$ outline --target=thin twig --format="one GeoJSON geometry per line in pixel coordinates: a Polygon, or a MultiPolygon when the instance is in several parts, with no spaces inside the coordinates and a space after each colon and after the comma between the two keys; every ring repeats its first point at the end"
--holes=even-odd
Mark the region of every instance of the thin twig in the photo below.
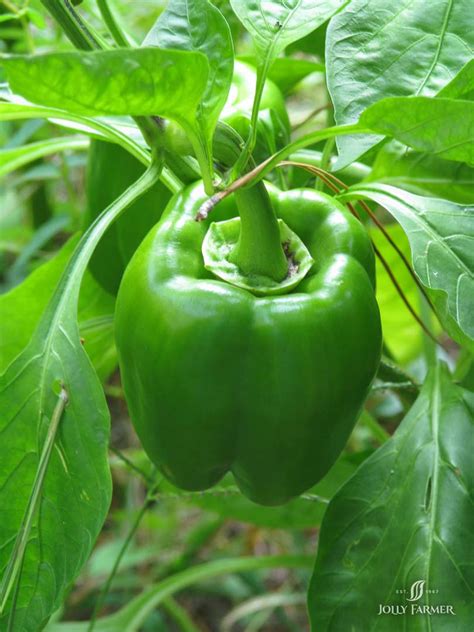
{"type": "Polygon", "coordinates": [[[389,265],[372,240],[372,244],[375,253],[379,259],[405,305],[427,336],[437,344],[443,348],[444,348],[433,333],[428,329],[416,312],[404,293],[391,269],[389,265]]]}
{"type": "Polygon", "coordinates": [[[301,121],[292,127],[292,131],[295,131],[299,129],[309,122],[313,118],[325,110],[332,109],[332,103],[328,103],[315,109],[309,114],[301,121]]]}
{"type": "Polygon", "coordinates": [[[87,632],[92,632],[94,628],[99,613],[110,590],[113,581],[116,575],[123,557],[129,546],[147,510],[153,505],[155,501],[153,497],[154,489],[156,489],[156,484],[153,489],[150,490],[142,507],[136,517],[119,552],[119,553],[114,562],[114,564],[105,584],[102,589],[96,602],[88,627],[87,632]]]}
{"type": "Polygon", "coordinates": [[[122,452],[116,448],[110,445],[110,450],[121,460],[126,464],[128,468],[140,475],[149,486],[152,482],[150,476],[148,475],[136,465],[126,456],[122,452]]]}

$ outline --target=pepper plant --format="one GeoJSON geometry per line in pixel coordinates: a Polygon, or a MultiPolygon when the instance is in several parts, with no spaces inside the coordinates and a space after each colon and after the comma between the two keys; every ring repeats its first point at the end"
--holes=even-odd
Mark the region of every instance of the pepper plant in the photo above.
{"type": "Polygon", "coordinates": [[[0,629],[11,631],[234,630],[390,631],[469,631],[473,623],[474,433],[474,27],[470,0],[441,0],[429,6],[421,0],[289,0],[171,0],[138,10],[139,3],[43,0],[3,4],[0,24],[20,26],[20,37],[4,29],[0,115],[8,142],[0,155],[0,172],[16,195],[33,176],[37,188],[30,192],[35,229],[27,240],[6,232],[3,242],[20,244],[16,257],[4,257],[0,353],[0,629]],[[117,606],[110,601],[121,567],[144,521],[169,515],[169,502],[199,509],[202,521],[189,549],[172,563],[161,561],[150,581],[117,606]],[[71,622],[71,596],[88,575],[106,536],[112,495],[124,474],[142,489],[141,506],[80,621],[71,622]],[[173,597],[205,582],[216,587],[220,575],[252,577],[253,597],[233,607],[221,623],[212,614],[204,624],[173,597]],[[209,554],[210,540],[228,522],[291,532],[294,544],[275,555],[209,554]],[[87,152],[87,160],[75,166],[78,212],[40,214],[37,191],[43,191],[52,155],[63,160],[57,183],[66,187],[66,206],[74,206],[68,163],[87,152]],[[123,401],[138,437],[119,449],[110,438],[110,409],[115,428],[113,399],[123,401]],[[293,583],[270,593],[258,577],[280,567],[295,574],[293,583]],[[45,247],[49,261],[38,266],[45,247]],[[45,39],[41,27],[56,35],[45,39]]]}

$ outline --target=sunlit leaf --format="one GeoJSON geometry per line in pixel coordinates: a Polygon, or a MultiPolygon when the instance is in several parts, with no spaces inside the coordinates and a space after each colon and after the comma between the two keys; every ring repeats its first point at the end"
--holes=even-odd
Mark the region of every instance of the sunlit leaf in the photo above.
{"type": "Polygon", "coordinates": [[[474,59],[471,59],[445,87],[440,91],[439,96],[447,98],[458,98],[463,97],[474,90],[474,59]]]}
{"type": "Polygon", "coordinates": [[[269,65],[287,46],[315,30],[345,4],[346,0],[291,0],[284,2],[276,0],[231,0],[232,8],[244,26],[251,35],[255,45],[258,56],[269,65]]]}
{"type": "MultiPolygon", "coordinates": [[[[466,21],[472,13],[472,0],[441,0],[427,5],[426,0],[389,1],[385,0],[353,0],[330,21],[326,44],[326,57],[328,86],[335,108],[335,119],[338,124],[354,123],[367,107],[386,97],[395,96],[432,96],[438,93],[472,57],[474,48],[474,28],[468,27],[466,21]]],[[[340,155],[338,169],[357,159],[380,140],[382,136],[367,135],[364,139],[356,136],[336,139],[340,155]]]]}
{"type": "MultiPolygon", "coordinates": [[[[391,186],[377,183],[367,183],[352,187],[347,194],[348,197],[366,197],[375,201],[389,211],[402,226],[410,242],[414,270],[424,285],[436,295],[445,298],[447,312],[467,338],[474,339],[474,206],[463,206],[450,201],[419,196],[391,186]]],[[[457,333],[449,331],[452,336],[457,333]]]]}
{"type": "Polygon", "coordinates": [[[368,108],[360,117],[361,124],[395,138],[418,151],[427,152],[444,159],[462,161],[474,167],[474,102],[462,100],[457,101],[443,98],[413,97],[393,97],[382,100],[368,108]]]}
{"type": "Polygon", "coordinates": [[[448,199],[461,204],[474,204],[474,169],[462,163],[440,159],[433,154],[421,153],[409,149],[400,143],[394,141],[384,145],[377,155],[367,180],[382,182],[406,189],[420,195],[428,195],[448,199]]]}
{"type": "Polygon", "coordinates": [[[207,83],[198,106],[197,116],[205,139],[210,143],[220,113],[226,101],[232,80],[233,68],[233,44],[229,27],[221,12],[207,0],[171,0],[145,39],[143,45],[169,49],[199,52],[207,57],[209,64],[207,83]]]}
{"type": "Polygon", "coordinates": [[[124,115],[159,115],[187,123],[193,121],[197,107],[207,83],[208,69],[207,59],[201,53],[182,51],[165,51],[153,48],[138,49],[52,53],[28,56],[18,55],[5,55],[0,58],[0,64],[4,67],[12,90],[30,101],[46,106],[67,109],[74,113],[85,116],[124,115]]]}

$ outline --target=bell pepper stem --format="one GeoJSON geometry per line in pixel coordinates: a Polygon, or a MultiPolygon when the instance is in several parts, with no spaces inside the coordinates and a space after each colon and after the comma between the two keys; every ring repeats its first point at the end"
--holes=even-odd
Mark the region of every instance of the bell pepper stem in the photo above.
{"type": "Polygon", "coordinates": [[[288,262],[281,243],[278,222],[268,194],[263,183],[261,182],[249,189],[239,189],[235,194],[236,205],[241,219],[241,228],[238,242],[229,256],[229,260],[238,266],[244,274],[266,276],[280,283],[288,274],[288,262]]]}

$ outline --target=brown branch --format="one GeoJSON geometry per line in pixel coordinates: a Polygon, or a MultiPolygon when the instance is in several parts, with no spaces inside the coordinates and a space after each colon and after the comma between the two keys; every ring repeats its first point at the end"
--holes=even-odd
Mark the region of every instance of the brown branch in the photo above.
{"type": "Polygon", "coordinates": [[[195,221],[204,221],[217,204],[234,192],[250,183],[265,167],[274,157],[270,157],[252,170],[235,180],[225,189],[216,193],[204,202],[199,209],[195,217],[195,221]]]}

